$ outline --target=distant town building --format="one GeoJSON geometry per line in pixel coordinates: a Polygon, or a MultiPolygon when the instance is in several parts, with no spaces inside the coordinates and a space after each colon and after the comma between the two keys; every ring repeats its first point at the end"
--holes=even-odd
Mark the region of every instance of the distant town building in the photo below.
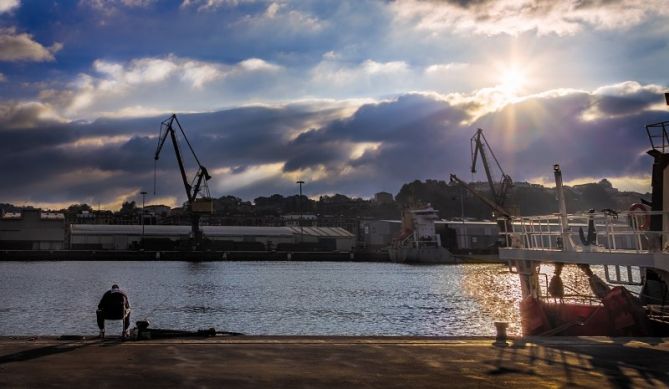
{"type": "Polygon", "coordinates": [[[171,213],[171,208],[167,206],[163,205],[145,205],[144,210],[145,214],[149,214],[154,216],[159,219],[168,217],[171,213]]]}
{"type": "Polygon", "coordinates": [[[297,214],[290,214],[288,215],[282,215],[281,218],[285,226],[300,226],[300,222],[302,226],[310,226],[315,227],[317,224],[317,216],[312,214],[305,214],[301,215],[297,214]]]}
{"type": "Polygon", "coordinates": [[[78,224],[114,224],[116,219],[113,212],[104,210],[102,211],[90,211],[84,210],[73,216],[71,215],[66,218],[66,223],[71,224],[73,223],[78,224]]]}
{"type": "Polygon", "coordinates": [[[381,204],[389,204],[394,202],[394,198],[392,194],[387,192],[379,192],[374,195],[374,199],[372,200],[376,203],[381,204]]]}

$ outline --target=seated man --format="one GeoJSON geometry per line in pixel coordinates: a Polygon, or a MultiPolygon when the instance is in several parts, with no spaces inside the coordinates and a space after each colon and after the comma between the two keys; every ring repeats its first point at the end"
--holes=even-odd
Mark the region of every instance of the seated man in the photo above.
{"type": "Polygon", "coordinates": [[[100,337],[104,339],[105,327],[104,320],[123,320],[123,330],[122,337],[127,337],[130,323],[130,307],[126,293],[121,291],[118,285],[114,284],[111,289],[103,295],[98,305],[98,310],[96,311],[97,321],[100,331],[100,337]]]}

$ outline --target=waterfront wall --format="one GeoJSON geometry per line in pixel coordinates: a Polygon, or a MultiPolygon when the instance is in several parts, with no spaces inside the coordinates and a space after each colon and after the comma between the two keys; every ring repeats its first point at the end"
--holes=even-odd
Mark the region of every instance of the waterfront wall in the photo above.
{"type": "Polygon", "coordinates": [[[124,250],[0,250],[0,261],[171,261],[175,260],[180,261],[287,261],[351,261],[372,262],[387,261],[387,256],[370,254],[359,255],[349,252],[330,251],[326,252],[294,252],[272,251],[146,251],[124,250]]]}

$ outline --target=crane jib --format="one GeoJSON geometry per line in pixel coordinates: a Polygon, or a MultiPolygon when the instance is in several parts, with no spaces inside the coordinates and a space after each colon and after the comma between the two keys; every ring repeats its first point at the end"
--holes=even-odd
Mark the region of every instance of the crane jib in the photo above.
{"type": "Polygon", "coordinates": [[[188,211],[191,216],[192,231],[195,242],[195,247],[198,247],[201,241],[201,233],[199,229],[199,213],[211,213],[213,210],[207,183],[211,178],[207,170],[200,162],[177,117],[174,113],[167,119],[161,122],[158,145],[154,155],[154,160],[158,160],[163,147],[169,135],[175,153],[183,186],[185,190],[188,201],[188,211]],[[175,127],[175,123],[181,134],[198,166],[198,170],[191,184],[187,176],[182,155],[177,138],[175,127]],[[207,199],[198,199],[197,196],[202,193],[207,199]]]}

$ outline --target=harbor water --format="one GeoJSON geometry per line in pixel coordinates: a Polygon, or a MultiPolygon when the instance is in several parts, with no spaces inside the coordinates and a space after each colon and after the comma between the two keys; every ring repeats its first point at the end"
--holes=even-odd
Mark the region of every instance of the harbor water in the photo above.
{"type": "MultiPolygon", "coordinates": [[[[0,336],[83,334],[96,334],[95,310],[100,297],[115,282],[128,293],[132,309],[132,322],[148,318],[152,327],[192,330],[213,327],[220,331],[233,331],[251,335],[463,336],[495,335],[494,321],[502,320],[510,322],[510,334],[517,334],[520,330],[518,307],[520,289],[517,275],[509,273],[506,266],[495,264],[469,264],[418,266],[390,263],[326,262],[118,262],[69,261],[65,262],[0,262],[0,336]]],[[[121,332],[120,322],[109,322],[107,333],[121,332]]]]}

